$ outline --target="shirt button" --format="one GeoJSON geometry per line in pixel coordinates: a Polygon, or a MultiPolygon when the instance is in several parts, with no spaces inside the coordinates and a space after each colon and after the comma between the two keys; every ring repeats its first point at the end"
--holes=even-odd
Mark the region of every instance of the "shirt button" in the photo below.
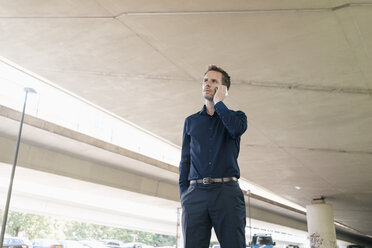
{"type": "Polygon", "coordinates": [[[209,152],[212,152],[211,148],[210,150],[209,148],[209,152]]]}
{"type": "Polygon", "coordinates": [[[211,162],[207,163],[210,165],[211,165],[211,162]]]}

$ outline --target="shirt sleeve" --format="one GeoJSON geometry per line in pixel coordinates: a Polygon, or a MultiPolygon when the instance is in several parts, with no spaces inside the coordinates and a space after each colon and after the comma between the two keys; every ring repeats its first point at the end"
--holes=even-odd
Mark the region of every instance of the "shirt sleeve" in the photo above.
{"type": "Polygon", "coordinates": [[[190,136],[188,133],[188,121],[186,118],[184,125],[183,135],[182,142],[181,159],[179,167],[179,177],[180,195],[182,195],[182,193],[186,191],[189,186],[188,175],[189,177],[190,165],[190,136]]]}
{"type": "Polygon", "coordinates": [[[215,110],[220,117],[224,125],[229,133],[231,137],[235,139],[239,137],[246,131],[247,127],[247,118],[243,111],[230,111],[225,104],[221,101],[216,104],[215,105],[215,110]]]}

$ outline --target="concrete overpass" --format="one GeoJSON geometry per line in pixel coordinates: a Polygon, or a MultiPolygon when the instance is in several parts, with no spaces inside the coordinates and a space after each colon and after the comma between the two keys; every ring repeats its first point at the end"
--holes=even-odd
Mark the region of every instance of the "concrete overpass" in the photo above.
{"type": "MultiPolygon", "coordinates": [[[[164,2],[99,0],[95,1],[4,1],[0,3],[0,55],[49,80],[70,93],[86,100],[123,121],[128,120],[168,141],[168,145],[176,150],[180,142],[183,118],[201,108],[200,81],[207,64],[217,63],[231,72],[233,83],[227,103],[231,108],[245,110],[251,126],[242,141],[240,163],[243,177],[303,207],[309,204],[313,197],[323,195],[329,203],[333,204],[336,221],[352,229],[339,228],[339,234],[369,243],[372,227],[372,172],[370,166],[372,155],[371,55],[372,50],[370,26],[371,21],[372,1],[244,1],[164,2]]],[[[178,206],[177,168],[170,163],[121,146],[100,137],[94,137],[62,123],[57,124],[36,116],[35,111],[27,117],[20,166],[137,193],[148,195],[152,201],[159,200],[161,205],[178,206]]],[[[262,201],[256,197],[251,217],[306,230],[305,216],[300,212],[262,201]]],[[[1,162],[10,163],[19,109],[7,106],[1,106],[1,162]]],[[[59,110],[68,108],[61,101],[59,110]]],[[[12,98],[6,91],[1,96],[12,98]]],[[[13,82],[3,75],[2,80],[13,82]]]]}

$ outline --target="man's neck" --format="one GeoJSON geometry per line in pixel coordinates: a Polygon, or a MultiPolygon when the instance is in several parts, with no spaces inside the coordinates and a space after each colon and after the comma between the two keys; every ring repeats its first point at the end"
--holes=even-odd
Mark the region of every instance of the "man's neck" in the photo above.
{"type": "Polygon", "coordinates": [[[207,114],[211,116],[214,114],[215,110],[214,106],[214,102],[213,101],[205,100],[205,103],[207,114]]]}

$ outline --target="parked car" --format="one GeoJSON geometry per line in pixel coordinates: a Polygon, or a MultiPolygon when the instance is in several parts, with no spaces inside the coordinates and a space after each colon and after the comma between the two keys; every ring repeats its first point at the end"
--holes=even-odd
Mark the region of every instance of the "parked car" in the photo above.
{"type": "MultiPolygon", "coordinates": [[[[153,246],[142,243],[137,243],[137,245],[142,245],[137,247],[146,248],[156,248],[153,246]]],[[[158,247],[161,248],[175,248],[175,246],[166,246],[164,247],[158,247]]]]}
{"type": "Polygon", "coordinates": [[[286,248],[299,248],[299,245],[295,245],[292,244],[288,245],[287,244],[286,248]]]}
{"type": "Polygon", "coordinates": [[[265,246],[265,248],[273,248],[276,244],[273,240],[271,234],[254,234],[252,238],[252,242],[251,240],[250,245],[253,248],[259,248],[263,246],[265,246]]]}
{"type": "Polygon", "coordinates": [[[5,248],[32,248],[32,244],[29,240],[24,238],[10,237],[4,237],[4,239],[2,247],[5,248]]]}
{"type": "Polygon", "coordinates": [[[107,246],[106,246],[102,243],[98,241],[92,240],[82,240],[78,242],[81,243],[84,247],[89,248],[107,248],[107,246]]]}
{"type": "MultiPolygon", "coordinates": [[[[150,245],[144,244],[142,244],[142,248],[155,248],[155,247],[150,245]]],[[[176,248],[174,247],[168,247],[171,248],[176,248]]],[[[159,246],[159,248],[160,248],[160,247],[159,246]]]]}
{"type": "Polygon", "coordinates": [[[63,246],[59,241],[51,239],[35,239],[33,240],[32,241],[32,248],[64,248],[63,246]]]}
{"type": "Polygon", "coordinates": [[[58,241],[63,245],[63,248],[86,248],[86,246],[85,246],[79,242],[74,240],[62,240],[58,241]]]}
{"type": "Polygon", "coordinates": [[[103,239],[105,240],[101,240],[99,241],[103,243],[103,244],[109,248],[119,248],[123,247],[123,242],[119,241],[121,240],[109,239],[103,239]]]}
{"type": "Polygon", "coordinates": [[[142,248],[142,244],[141,243],[137,243],[131,242],[133,243],[128,243],[122,244],[124,245],[120,248],[142,248]]]}

